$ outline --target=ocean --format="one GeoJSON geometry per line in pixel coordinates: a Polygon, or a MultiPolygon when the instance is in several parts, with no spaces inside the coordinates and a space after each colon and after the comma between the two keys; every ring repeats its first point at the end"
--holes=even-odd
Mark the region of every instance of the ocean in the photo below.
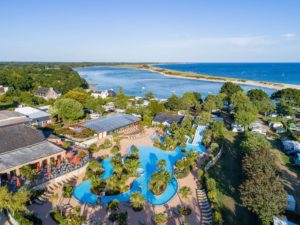
{"type": "Polygon", "coordinates": [[[192,72],[200,74],[204,74],[218,76],[235,78],[251,80],[258,81],[264,81],[280,83],[293,84],[300,84],[300,63],[189,63],[183,64],[160,64],[154,65],[157,67],[174,70],[185,72],[192,72]]]}
{"type": "MultiPolygon", "coordinates": [[[[96,85],[91,87],[95,90],[100,90],[111,89],[118,91],[119,87],[123,87],[125,94],[143,97],[149,91],[153,92],[156,98],[165,99],[174,94],[181,96],[186,92],[200,92],[203,98],[209,94],[217,94],[219,91],[223,83],[179,78],[166,77],[159,73],[145,70],[140,70],[121,68],[117,68],[102,66],[95,67],[75,68],[75,70],[79,73],[81,77],[85,78],[89,84],[94,84],[96,85]]],[[[247,85],[240,85],[246,91],[258,87],[247,85]]],[[[275,91],[274,89],[264,88],[259,88],[270,94],[275,91]]]]}

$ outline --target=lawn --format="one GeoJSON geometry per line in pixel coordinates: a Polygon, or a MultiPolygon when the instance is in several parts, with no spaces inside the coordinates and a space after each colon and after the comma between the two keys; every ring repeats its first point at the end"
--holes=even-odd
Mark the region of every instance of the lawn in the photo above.
{"type": "Polygon", "coordinates": [[[223,216],[224,224],[237,225],[251,225],[256,223],[257,217],[252,214],[245,208],[241,206],[239,198],[239,186],[241,185],[243,177],[241,164],[242,156],[241,152],[238,145],[240,138],[238,135],[229,132],[226,138],[226,143],[224,146],[224,152],[220,160],[209,172],[210,176],[216,180],[218,189],[217,197],[223,216]]]}

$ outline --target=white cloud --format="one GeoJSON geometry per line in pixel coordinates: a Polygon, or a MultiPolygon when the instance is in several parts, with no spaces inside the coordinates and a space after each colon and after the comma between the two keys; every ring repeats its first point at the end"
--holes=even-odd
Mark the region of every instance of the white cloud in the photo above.
{"type": "Polygon", "coordinates": [[[296,38],[296,34],[292,33],[288,33],[281,35],[287,40],[294,40],[296,38]]]}

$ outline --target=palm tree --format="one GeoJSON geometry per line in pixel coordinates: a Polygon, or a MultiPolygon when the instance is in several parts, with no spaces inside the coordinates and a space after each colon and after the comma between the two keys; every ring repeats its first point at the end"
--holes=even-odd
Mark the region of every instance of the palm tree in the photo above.
{"type": "Polygon", "coordinates": [[[132,145],[131,149],[131,153],[135,155],[138,154],[139,150],[135,145],[132,145]]]}
{"type": "Polygon", "coordinates": [[[162,193],[165,189],[168,183],[170,182],[171,178],[171,174],[169,172],[165,171],[161,171],[154,173],[151,177],[150,184],[149,182],[149,187],[152,192],[157,195],[162,193]]]}
{"type": "Polygon", "coordinates": [[[124,167],[129,175],[134,175],[136,171],[140,165],[140,161],[136,159],[127,159],[125,163],[124,162],[124,167]]]}
{"type": "MultiPolygon", "coordinates": [[[[190,187],[184,186],[179,189],[179,194],[183,200],[184,199],[186,201],[187,201],[191,198],[192,194],[190,187]]],[[[187,206],[184,207],[187,208],[187,206]]]]}
{"type": "Polygon", "coordinates": [[[130,200],[134,209],[140,209],[142,208],[145,201],[145,200],[141,194],[140,192],[133,192],[131,195],[130,200]]]}
{"type": "Polygon", "coordinates": [[[160,171],[165,170],[166,166],[166,160],[161,159],[161,160],[158,161],[157,166],[157,167],[160,171]]]}
{"type": "Polygon", "coordinates": [[[107,210],[112,211],[117,211],[119,207],[119,201],[115,199],[115,200],[110,201],[107,206],[107,210]]]}

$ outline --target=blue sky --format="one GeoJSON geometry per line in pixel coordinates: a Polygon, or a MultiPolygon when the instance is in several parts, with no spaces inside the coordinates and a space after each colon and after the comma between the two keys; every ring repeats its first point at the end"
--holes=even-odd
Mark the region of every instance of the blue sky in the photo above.
{"type": "Polygon", "coordinates": [[[143,61],[166,62],[300,62],[300,0],[251,0],[246,1],[234,0],[124,0],[42,0],[2,0],[0,4],[0,61],[68,61],[139,62],[143,61]]]}

